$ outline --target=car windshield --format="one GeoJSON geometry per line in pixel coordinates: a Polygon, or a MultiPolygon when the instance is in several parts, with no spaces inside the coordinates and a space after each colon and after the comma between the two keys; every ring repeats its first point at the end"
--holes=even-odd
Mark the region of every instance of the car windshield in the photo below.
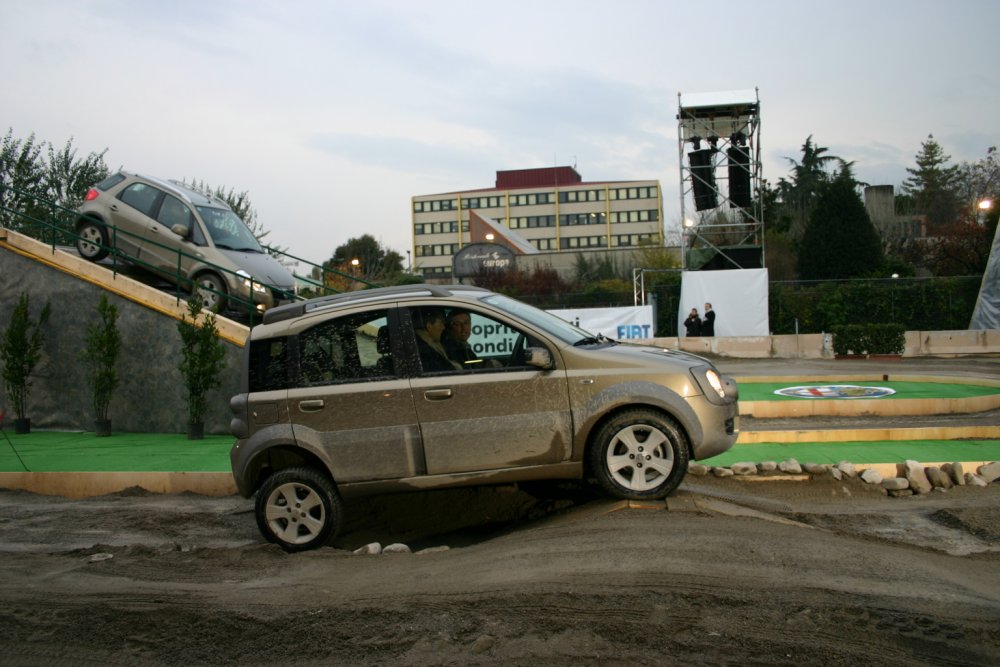
{"type": "Polygon", "coordinates": [[[232,210],[198,205],[197,209],[204,222],[216,248],[249,252],[264,253],[263,248],[243,221],[232,210]]]}
{"type": "Polygon", "coordinates": [[[503,295],[491,295],[481,300],[535,326],[553,336],[569,344],[576,345],[604,342],[604,338],[599,335],[595,335],[545,311],[503,295]]]}

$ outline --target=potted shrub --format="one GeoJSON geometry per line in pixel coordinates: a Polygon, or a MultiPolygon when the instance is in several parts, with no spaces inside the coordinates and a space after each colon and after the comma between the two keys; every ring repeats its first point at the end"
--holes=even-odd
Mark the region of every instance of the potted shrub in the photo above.
{"type": "Polygon", "coordinates": [[[111,422],[108,413],[111,397],[119,382],[116,368],[121,346],[120,334],[117,325],[118,308],[109,302],[106,295],[102,295],[101,301],[98,305],[99,322],[88,326],[85,341],[85,346],[80,355],[82,361],[88,368],[87,380],[92,390],[92,400],[95,422],[95,435],[100,436],[111,436],[111,422]]]}
{"type": "Polygon", "coordinates": [[[182,341],[182,357],[179,366],[184,381],[185,395],[188,411],[188,439],[200,439],[204,437],[204,418],[208,408],[206,394],[210,390],[221,385],[219,374],[224,366],[225,351],[218,337],[215,313],[205,313],[200,326],[197,319],[202,310],[202,303],[197,291],[187,303],[190,321],[184,316],[178,324],[178,328],[182,341]]]}
{"type": "Polygon", "coordinates": [[[11,314],[11,319],[0,340],[0,361],[6,393],[15,413],[14,428],[16,434],[30,433],[30,420],[27,416],[27,404],[31,386],[31,375],[40,359],[43,342],[42,329],[47,321],[50,313],[50,305],[46,303],[36,321],[30,317],[30,301],[27,294],[22,294],[11,314]]]}

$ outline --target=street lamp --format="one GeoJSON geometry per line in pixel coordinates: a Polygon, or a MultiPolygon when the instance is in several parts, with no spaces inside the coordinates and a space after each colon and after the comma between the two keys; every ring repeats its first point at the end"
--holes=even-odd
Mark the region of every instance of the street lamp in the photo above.
{"type": "Polygon", "coordinates": [[[993,203],[991,199],[987,198],[979,201],[977,205],[978,210],[977,217],[977,223],[981,225],[983,224],[983,217],[988,214],[989,211],[992,207],[993,203]]]}

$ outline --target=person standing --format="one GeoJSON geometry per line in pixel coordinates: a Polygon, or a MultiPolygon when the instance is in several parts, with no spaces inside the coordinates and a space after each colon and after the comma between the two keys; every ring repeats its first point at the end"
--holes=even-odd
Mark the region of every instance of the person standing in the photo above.
{"type": "Polygon", "coordinates": [[[706,302],[704,305],[705,314],[701,326],[701,336],[714,336],[715,332],[714,325],[716,317],[711,303],[706,302]]]}
{"type": "Polygon", "coordinates": [[[696,308],[692,308],[687,318],[684,322],[687,337],[696,337],[701,335],[702,324],[696,308]]]}

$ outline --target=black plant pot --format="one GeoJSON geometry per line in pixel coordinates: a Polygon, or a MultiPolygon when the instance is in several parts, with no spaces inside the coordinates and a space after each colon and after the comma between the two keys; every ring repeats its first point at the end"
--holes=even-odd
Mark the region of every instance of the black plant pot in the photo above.
{"type": "Polygon", "coordinates": [[[204,438],[204,422],[197,422],[195,423],[188,423],[187,439],[192,440],[199,440],[204,438]]]}
{"type": "Polygon", "coordinates": [[[111,419],[97,419],[94,423],[94,431],[96,436],[101,437],[111,436],[112,432],[111,419]]]}
{"type": "Polygon", "coordinates": [[[14,434],[27,434],[31,432],[30,418],[16,418],[14,421],[14,434]]]}

